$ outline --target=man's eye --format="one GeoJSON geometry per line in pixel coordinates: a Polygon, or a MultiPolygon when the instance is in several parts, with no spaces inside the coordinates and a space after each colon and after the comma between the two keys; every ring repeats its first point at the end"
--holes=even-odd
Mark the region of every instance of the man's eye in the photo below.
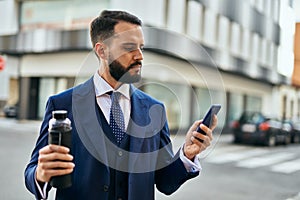
{"type": "Polygon", "coordinates": [[[144,47],[139,47],[139,48],[135,46],[124,46],[124,48],[123,46],[124,50],[130,52],[135,51],[139,49],[140,51],[144,51],[144,47]]]}
{"type": "Polygon", "coordinates": [[[135,49],[135,47],[125,47],[123,48],[127,51],[134,51],[135,49]]]}

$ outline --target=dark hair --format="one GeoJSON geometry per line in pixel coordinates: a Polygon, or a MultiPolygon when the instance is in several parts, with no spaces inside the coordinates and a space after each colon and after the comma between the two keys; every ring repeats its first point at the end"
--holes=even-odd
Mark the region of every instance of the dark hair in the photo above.
{"type": "Polygon", "coordinates": [[[93,47],[94,47],[96,43],[100,40],[104,41],[106,39],[110,37],[114,34],[114,27],[119,21],[123,21],[142,26],[142,21],[137,17],[127,12],[123,11],[115,11],[103,10],[100,15],[91,22],[90,29],[90,34],[91,40],[93,47]]]}

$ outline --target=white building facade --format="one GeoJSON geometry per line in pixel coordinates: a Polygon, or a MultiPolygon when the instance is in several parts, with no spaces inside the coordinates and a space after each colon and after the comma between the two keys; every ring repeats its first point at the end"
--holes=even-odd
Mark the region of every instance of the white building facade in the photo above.
{"type": "MultiPolygon", "coordinates": [[[[193,120],[202,117],[211,103],[221,103],[223,107],[219,117],[221,126],[227,127],[233,119],[237,119],[244,110],[261,111],[265,114],[278,117],[299,118],[300,100],[299,92],[290,86],[290,82],[294,59],[293,53],[294,20],[293,1],[283,0],[166,0],[107,0],[103,1],[91,0],[84,1],[74,0],[72,4],[68,1],[22,1],[9,1],[5,2],[21,12],[14,13],[20,16],[20,21],[14,22],[17,26],[7,27],[6,31],[0,31],[0,53],[16,61],[5,68],[17,68],[17,75],[6,75],[7,86],[13,77],[18,78],[18,105],[20,109],[19,118],[36,119],[43,117],[45,102],[48,96],[72,86],[95,73],[98,63],[91,53],[92,48],[89,39],[89,22],[104,9],[119,9],[126,10],[138,16],[143,20],[146,45],[144,58],[143,79],[137,86],[165,103],[171,130],[175,130],[187,128],[193,120]]],[[[1,87],[2,102],[8,102],[11,97],[9,86],[1,87]]]]}

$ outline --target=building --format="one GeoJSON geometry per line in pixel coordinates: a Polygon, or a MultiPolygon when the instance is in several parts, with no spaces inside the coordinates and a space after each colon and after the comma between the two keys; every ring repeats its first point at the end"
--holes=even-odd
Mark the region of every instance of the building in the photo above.
{"type": "MultiPolygon", "coordinates": [[[[300,116],[300,98],[299,100],[300,92],[300,24],[298,21],[296,24],[295,38],[294,47],[294,56],[295,60],[294,61],[294,69],[292,77],[292,85],[297,88],[297,91],[295,97],[295,107],[296,107],[294,116],[295,115],[299,120],[300,116]]],[[[293,104],[291,106],[292,108],[290,109],[293,109],[293,104]]],[[[299,5],[300,7],[300,4],[299,5]]],[[[300,11],[300,8],[299,9],[300,11]]]]}
{"type": "Polygon", "coordinates": [[[7,19],[10,14],[10,22],[0,34],[0,52],[7,57],[6,70],[10,69],[14,72],[5,72],[5,83],[0,89],[5,91],[0,100],[7,103],[14,96],[18,96],[19,113],[19,119],[33,119],[42,118],[46,100],[48,96],[81,82],[95,72],[98,63],[91,52],[92,48],[89,41],[89,22],[104,9],[124,9],[137,15],[143,19],[146,45],[143,73],[144,80],[136,85],[166,104],[171,130],[184,129],[194,120],[202,117],[211,103],[221,103],[223,107],[219,117],[221,126],[226,127],[245,110],[261,111],[265,114],[280,117],[299,117],[299,96],[295,95],[295,88],[290,86],[294,62],[293,44],[294,30],[294,13],[292,0],[167,0],[154,0],[150,1],[142,0],[93,0],[53,1],[19,1],[7,0],[0,2],[0,9],[6,7],[2,19],[7,19]],[[9,88],[12,83],[19,86],[18,95],[9,88]]]}

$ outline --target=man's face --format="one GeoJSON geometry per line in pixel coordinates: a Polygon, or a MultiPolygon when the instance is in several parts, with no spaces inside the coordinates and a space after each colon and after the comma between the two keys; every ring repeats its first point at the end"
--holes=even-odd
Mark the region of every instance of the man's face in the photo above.
{"type": "Polygon", "coordinates": [[[120,82],[127,83],[133,83],[139,81],[141,78],[141,71],[143,56],[142,52],[144,45],[144,40],[142,30],[140,26],[131,24],[126,22],[119,22],[115,27],[115,35],[110,39],[109,44],[109,54],[108,59],[109,71],[112,77],[116,80],[120,82]]]}
{"type": "Polygon", "coordinates": [[[140,81],[141,77],[141,69],[142,63],[139,61],[134,62],[134,63],[129,66],[124,66],[117,60],[109,59],[110,64],[109,65],[109,71],[112,77],[116,80],[120,82],[127,83],[134,83],[140,81]]]}

